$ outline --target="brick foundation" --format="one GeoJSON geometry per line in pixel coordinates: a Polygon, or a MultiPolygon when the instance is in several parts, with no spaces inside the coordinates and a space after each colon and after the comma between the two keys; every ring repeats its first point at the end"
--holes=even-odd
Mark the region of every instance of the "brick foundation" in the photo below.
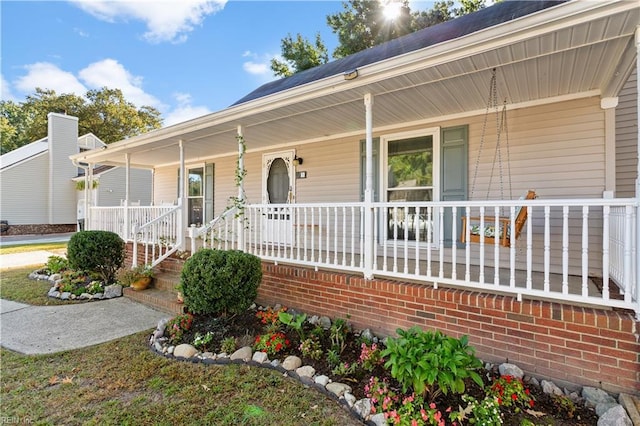
{"type": "Polygon", "coordinates": [[[349,321],[357,328],[368,328],[381,335],[392,335],[398,327],[405,328],[418,325],[425,329],[436,329],[455,337],[468,335],[478,357],[489,362],[513,362],[532,376],[554,380],[560,386],[578,385],[600,387],[608,391],[640,394],[640,345],[638,341],[638,326],[632,313],[580,307],[547,302],[527,300],[519,303],[514,297],[494,295],[465,290],[443,288],[435,289],[429,285],[377,279],[366,280],[360,276],[281,265],[263,262],[263,280],[259,289],[258,302],[268,305],[279,303],[312,314],[344,318],[349,315],[349,321]]]}
{"type": "Polygon", "coordinates": [[[7,229],[3,231],[1,235],[5,236],[10,235],[22,235],[45,234],[66,233],[71,232],[75,232],[77,228],[76,224],[58,224],[54,225],[44,224],[15,225],[9,223],[7,229]]]}

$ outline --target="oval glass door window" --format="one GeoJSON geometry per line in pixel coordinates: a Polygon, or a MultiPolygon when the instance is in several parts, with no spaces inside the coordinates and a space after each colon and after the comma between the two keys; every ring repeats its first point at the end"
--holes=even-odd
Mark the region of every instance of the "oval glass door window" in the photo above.
{"type": "Polygon", "coordinates": [[[289,175],[287,166],[285,162],[282,158],[277,158],[272,161],[267,180],[267,194],[269,203],[280,204],[286,203],[288,200],[289,186],[289,175]]]}

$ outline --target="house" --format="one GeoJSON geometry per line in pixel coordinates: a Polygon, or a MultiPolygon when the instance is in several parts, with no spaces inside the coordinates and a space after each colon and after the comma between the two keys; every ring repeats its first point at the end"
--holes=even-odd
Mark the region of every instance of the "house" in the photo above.
{"type": "Polygon", "coordinates": [[[415,324],[457,336],[467,333],[479,356],[488,361],[514,361],[531,374],[561,382],[602,387],[611,391],[640,392],[638,327],[640,319],[638,208],[640,197],[638,175],[637,80],[640,8],[637,2],[615,1],[507,1],[286,78],[265,84],[224,110],[71,157],[81,162],[154,168],[154,203],[175,199],[175,205],[156,207],[143,225],[136,207],[116,207],[91,217],[93,229],[118,229],[110,217],[124,217],[131,261],[167,265],[172,253],[196,251],[201,245],[245,250],[262,258],[264,275],[258,296],[261,303],[282,303],[310,313],[342,317],[349,314],[351,323],[386,335],[415,324]]]}
{"type": "MultiPolygon", "coordinates": [[[[2,234],[18,234],[72,232],[78,228],[78,220],[83,219],[85,192],[89,193],[89,203],[94,206],[115,206],[125,199],[124,183],[127,170],[123,168],[105,167],[98,167],[89,171],[93,182],[86,192],[76,189],[84,186],[85,172],[89,167],[82,168],[70,161],[69,156],[82,152],[107,147],[102,141],[91,133],[78,137],[78,118],[62,114],[48,113],[48,133],[46,137],[0,156],[1,208],[0,217],[6,227],[2,234]]],[[[130,199],[146,205],[150,204],[152,178],[150,170],[130,169],[132,185],[130,192],[130,199]]]]}

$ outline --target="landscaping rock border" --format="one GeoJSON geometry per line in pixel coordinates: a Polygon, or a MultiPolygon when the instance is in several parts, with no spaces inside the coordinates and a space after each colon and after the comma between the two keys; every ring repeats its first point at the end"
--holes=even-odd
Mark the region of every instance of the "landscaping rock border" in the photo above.
{"type": "Polygon", "coordinates": [[[78,296],[69,292],[61,292],[60,287],[62,284],[62,278],[61,274],[53,274],[51,275],[39,274],[37,270],[29,274],[28,278],[35,280],[45,280],[50,282],[52,286],[48,291],[47,296],[61,300],[74,300],[83,301],[106,300],[123,296],[123,290],[121,284],[113,284],[104,288],[104,292],[95,294],[83,293],[78,296]]]}
{"type": "MultiPolygon", "coordinates": [[[[201,352],[190,344],[171,345],[164,335],[169,318],[159,320],[156,328],[149,338],[150,349],[158,355],[184,362],[201,363],[209,365],[222,365],[235,364],[255,366],[278,371],[286,377],[292,377],[306,386],[312,387],[335,400],[356,419],[367,425],[381,426],[387,424],[383,413],[371,414],[371,400],[367,398],[357,400],[348,384],[336,382],[324,375],[315,375],[314,366],[302,365],[302,361],[297,356],[288,356],[282,361],[277,359],[269,360],[266,353],[258,351],[254,352],[250,346],[241,347],[232,354],[223,353],[201,352]]],[[[580,392],[561,389],[551,381],[542,380],[542,385],[535,377],[526,377],[520,368],[512,364],[504,363],[498,366],[501,375],[511,375],[524,377],[525,382],[542,386],[545,393],[549,394],[564,395],[576,403],[584,403],[590,407],[594,407],[599,418],[597,426],[634,426],[625,408],[604,390],[585,386],[580,392]]],[[[490,370],[495,366],[489,363],[484,366],[490,370]]]]}

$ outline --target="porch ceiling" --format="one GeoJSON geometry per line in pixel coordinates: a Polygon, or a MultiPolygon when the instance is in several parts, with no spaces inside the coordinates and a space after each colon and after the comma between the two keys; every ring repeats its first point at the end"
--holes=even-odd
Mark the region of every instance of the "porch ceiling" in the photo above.
{"type": "Polygon", "coordinates": [[[236,133],[238,124],[242,126],[248,150],[260,150],[350,135],[365,135],[365,118],[363,98],[366,93],[374,94],[374,130],[388,129],[408,123],[485,110],[491,70],[497,68],[499,94],[511,105],[580,94],[615,96],[633,68],[636,52],[633,35],[640,20],[639,6],[623,1],[604,5],[598,2],[572,2],[541,12],[528,28],[505,27],[463,40],[459,39],[359,69],[359,78],[346,82],[341,75],[291,90],[291,95],[277,94],[238,105],[219,112],[110,145],[107,149],[90,151],[75,156],[77,160],[106,164],[123,164],[129,152],[132,166],[153,167],[179,163],[178,140],[184,140],[186,162],[237,153],[236,133]],[[565,13],[557,14],[559,8],[566,8],[565,13]],[[500,30],[511,33],[502,36],[500,30]]]}

